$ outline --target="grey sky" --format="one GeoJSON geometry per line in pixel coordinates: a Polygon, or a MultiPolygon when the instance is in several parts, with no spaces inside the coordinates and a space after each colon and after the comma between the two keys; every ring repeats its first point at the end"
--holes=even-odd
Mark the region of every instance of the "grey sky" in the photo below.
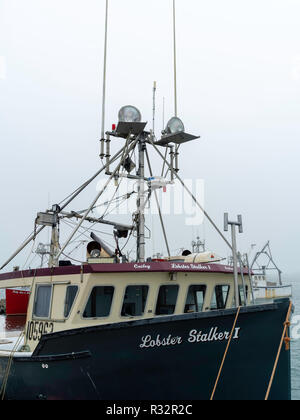
{"type": "MultiPolygon", "coordinates": [[[[219,226],[223,226],[223,212],[228,211],[232,217],[243,214],[245,233],[238,238],[241,251],[248,251],[252,243],[260,246],[270,239],[275,259],[285,272],[298,272],[300,226],[299,221],[299,155],[300,31],[299,26],[300,0],[209,0],[177,0],[178,72],[179,115],[185,123],[188,132],[201,135],[201,140],[182,147],[181,174],[184,178],[201,178],[205,180],[205,208],[219,226]]],[[[1,191],[0,224],[1,238],[0,249],[1,261],[5,260],[32,230],[36,212],[47,208],[49,202],[59,202],[98,169],[100,162],[98,156],[101,119],[101,106],[104,18],[105,0],[0,0],[0,134],[1,148],[0,183],[1,191]]],[[[106,129],[116,122],[119,108],[129,103],[141,109],[143,120],[152,121],[152,83],[157,80],[157,128],[162,127],[162,100],[166,98],[166,119],[173,116],[172,31],[172,0],[110,0],[110,15],[106,129]]],[[[196,228],[178,227],[178,219],[170,218],[166,222],[172,249],[188,247],[196,234],[205,235],[208,246],[226,257],[229,251],[208,226],[196,228]]],[[[77,205],[85,207],[93,198],[96,190],[94,185],[77,205]]],[[[155,242],[161,244],[159,233],[155,230],[155,242]]],[[[14,263],[22,264],[28,253],[14,263]]]]}

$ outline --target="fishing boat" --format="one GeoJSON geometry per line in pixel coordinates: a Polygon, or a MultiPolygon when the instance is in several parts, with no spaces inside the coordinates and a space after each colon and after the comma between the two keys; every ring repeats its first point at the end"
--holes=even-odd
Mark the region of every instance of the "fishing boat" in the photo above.
{"type": "Polygon", "coordinates": [[[30,287],[31,291],[27,312],[26,329],[16,339],[0,344],[0,379],[2,399],[13,400],[175,400],[289,400],[291,396],[291,374],[288,324],[293,305],[289,298],[262,304],[254,304],[250,267],[241,267],[237,262],[236,229],[243,233],[242,216],[232,221],[225,212],[223,232],[206,212],[179,175],[179,148],[183,149],[185,143],[193,141],[196,149],[199,136],[187,133],[176,111],[160,137],[156,138],[153,128],[149,130],[139,110],[133,106],[123,106],[118,115],[118,124],[108,131],[102,129],[100,157],[104,160],[101,169],[59,204],[37,214],[34,232],[2,266],[1,271],[32,241],[45,229],[51,229],[51,243],[48,267],[9,272],[0,274],[0,288],[30,287]],[[168,252],[168,258],[148,258],[146,251],[146,205],[153,198],[158,202],[157,193],[160,189],[171,188],[174,178],[178,180],[232,252],[234,265],[226,265],[215,255],[208,261],[192,253],[172,256],[168,242],[162,213],[159,212],[162,230],[168,252]],[[131,224],[94,216],[92,212],[111,182],[117,189],[125,177],[136,181],[136,205],[131,224]],[[91,224],[90,242],[86,245],[86,259],[76,264],[65,257],[68,247],[85,222],[91,224]],[[86,210],[71,210],[70,205],[100,174],[105,174],[108,179],[86,210]],[[110,226],[115,240],[115,249],[109,248],[101,236],[92,231],[95,224],[110,226]],[[154,176],[149,150],[154,153],[168,171],[167,177],[154,176]],[[75,220],[75,227],[63,245],[60,244],[60,225],[63,220],[75,220]],[[136,238],[136,256],[130,260],[124,250],[129,238],[136,238]],[[121,149],[112,157],[110,145],[123,143],[121,149]],[[231,242],[225,235],[231,227],[231,242]]]}
{"type": "Polygon", "coordinates": [[[15,316],[26,315],[29,301],[30,294],[30,290],[27,289],[29,288],[20,288],[16,287],[18,288],[7,288],[5,292],[6,294],[6,316],[15,316]]]}
{"type": "Polygon", "coordinates": [[[256,301],[266,301],[281,298],[292,298],[292,285],[284,284],[282,277],[282,272],[274,261],[269,240],[261,250],[256,253],[250,268],[251,268],[252,274],[253,288],[256,301]]]}

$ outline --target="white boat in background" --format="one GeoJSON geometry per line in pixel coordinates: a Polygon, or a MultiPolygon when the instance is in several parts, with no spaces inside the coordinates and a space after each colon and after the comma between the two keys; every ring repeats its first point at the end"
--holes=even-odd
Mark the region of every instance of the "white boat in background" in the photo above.
{"type": "Polygon", "coordinates": [[[292,285],[284,285],[282,279],[282,272],[274,262],[269,241],[262,249],[261,251],[257,252],[250,268],[252,272],[252,284],[254,295],[256,301],[267,301],[275,299],[292,297],[292,285]],[[275,273],[275,277],[271,275],[271,272],[275,273]]]}

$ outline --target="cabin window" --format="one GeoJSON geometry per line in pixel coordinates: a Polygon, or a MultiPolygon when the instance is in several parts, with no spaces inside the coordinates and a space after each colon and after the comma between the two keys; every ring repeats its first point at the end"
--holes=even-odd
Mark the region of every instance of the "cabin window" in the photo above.
{"type": "Polygon", "coordinates": [[[206,291],[206,286],[204,285],[193,285],[189,287],[184,313],[188,313],[197,312],[202,312],[203,308],[206,291]]]}
{"type": "Polygon", "coordinates": [[[179,287],[178,285],[169,285],[167,286],[162,286],[160,287],[158,299],[156,309],[156,315],[170,315],[174,313],[175,311],[177,299],[178,295],[179,287]]]}
{"type": "Polygon", "coordinates": [[[87,318],[99,318],[108,317],[110,313],[114,292],[114,287],[106,286],[98,286],[93,288],[82,317],[87,318]]]}
{"type": "Polygon", "coordinates": [[[65,304],[64,313],[64,317],[67,318],[69,317],[70,313],[76,297],[78,290],[78,286],[68,286],[66,292],[65,304]]]}
{"type": "Polygon", "coordinates": [[[218,285],[217,287],[216,285],[213,295],[211,305],[211,310],[225,309],[228,299],[229,295],[230,287],[229,285],[218,285]]]}
{"type": "Polygon", "coordinates": [[[50,314],[50,307],[52,290],[52,286],[50,285],[38,285],[36,289],[35,299],[34,306],[34,311],[33,315],[38,318],[49,318],[50,314]]]}
{"type": "Polygon", "coordinates": [[[240,306],[246,305],[248,300],[248,287],[246,284],[245,289],[246,293],[246,297],[245,298],[244,287],[240,285],[239,288],[239,296],[240,306]]]}
{"type": "Polygon", "coordinates": [[[126,289],[121,315],[124,317],[128,317],[142,316],[144,313],[148,294],[149,286],[128,286],[126,289]]]}

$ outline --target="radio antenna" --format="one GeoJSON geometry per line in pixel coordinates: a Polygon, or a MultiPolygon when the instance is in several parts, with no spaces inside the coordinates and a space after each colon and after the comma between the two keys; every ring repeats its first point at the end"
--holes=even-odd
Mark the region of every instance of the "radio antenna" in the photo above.
{"type": "MultiPolygon", "coordinates": [[[[174,56],[174,94],[175,114],[176,119],[178,116],[178,110],[177,89],[177,55],[176,24],[176,0],[173,0],[173,36],[174,56]]],[[[176,145],[175,152],[174,157],[175,155],[175,172],[179,172],[178,163],[179,149],[180,145],[176,145]]]]}
{"type": "Polygon", "coordinates": [[[157,85],[156,81],[154,81],[153,90],[153,126],[152,128],[154,138],[155,136],[155,124],[156,108],[156,93],[157,85]]]}
{"type": "Polygon", "coordinates": [[[173,27],[174,55],[174,97],[175,113],[175,117],[178,117],[178,113],[177,94],[177,60],[176,41],[176,0],[173,0],[173,27]]]}
{"type": "Polygon", "coordinates": [[[106,84],[107,62],[107,49],[108,27],[108,0],[106,0],[106,4],[105,23],[105,30],[104,51],[104,58],[103,79],[103,88],[102,109],[102,118],[101,139],[101,150],[100,155],[101,159],[103,159],[105,155],[104,151],[105,143],[105,117],[106,95],[106,84]]]}
{"type": "Polygon", "coordinates": [[[162,130],[166,129],[165,128],[165,97],[163,97],[163,107],[162,122],[162,130]]]}

